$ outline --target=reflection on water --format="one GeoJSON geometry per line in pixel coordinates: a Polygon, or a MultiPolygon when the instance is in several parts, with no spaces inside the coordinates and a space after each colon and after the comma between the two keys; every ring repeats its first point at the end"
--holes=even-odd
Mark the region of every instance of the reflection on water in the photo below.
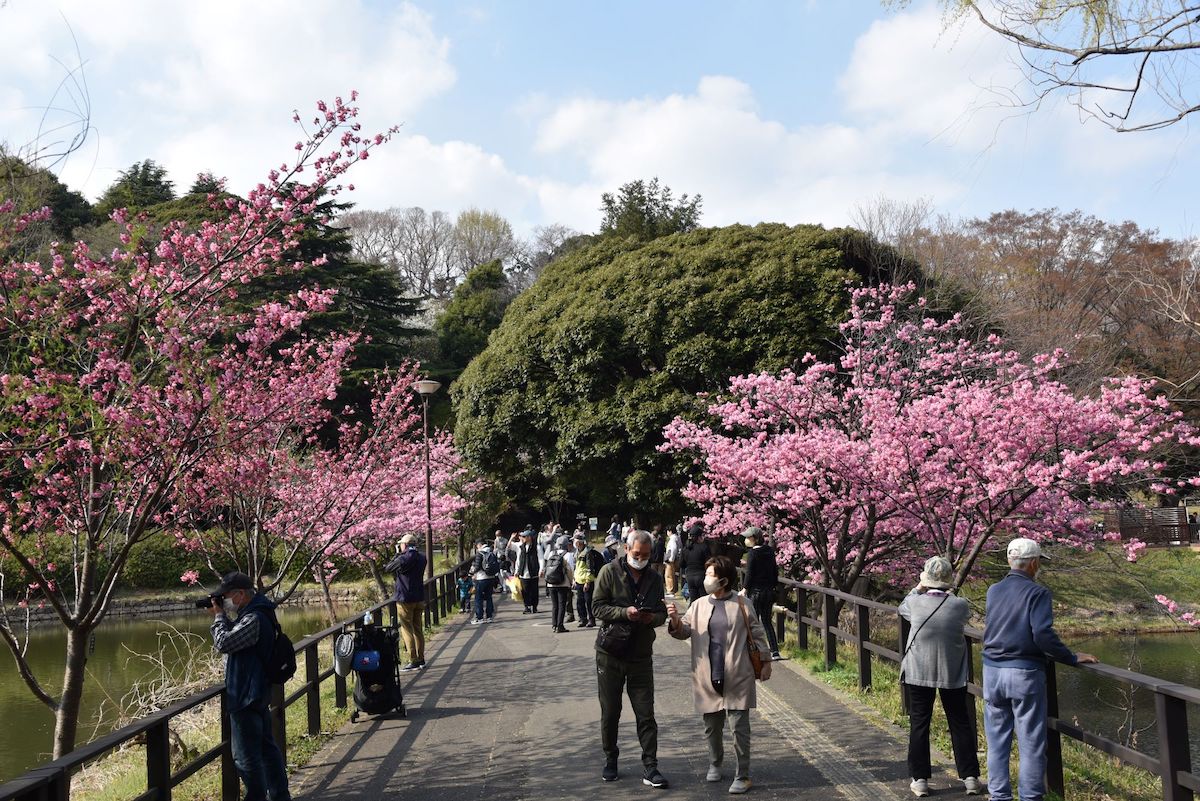
{"type": "MultiPolygon", "coordinates": [[[[197,609],[195,614],[158,621],[135,618],[107,621],[96,631],[93,651],[89,659],[79,739],[80,744],[109,732],[109,727],[95,727],[95,721],[101,709],[110,712],[134,683],[147,677],[150,667],[135,653],[151,653],[158,648],[159,632],[167,628],[162,623],[207,637],[212,615],[197,609]]],[[[53,713],[35,699],[20,678],[6,647],[0,654],[0,720],[6,725],[0,725],[0,782],[11,779],[39,763],[49,760],[53,738],[53,713]]],[[[35,675],[47,684],[52,695],[57,693],[61,681],[65,636],[60,629],[48,627],[32,632],[28,656],[35,675]]],[[[294,642],[329,625],[321,606],[289,609],[285,606],[279,612],[280,623],[294,642]]]]}

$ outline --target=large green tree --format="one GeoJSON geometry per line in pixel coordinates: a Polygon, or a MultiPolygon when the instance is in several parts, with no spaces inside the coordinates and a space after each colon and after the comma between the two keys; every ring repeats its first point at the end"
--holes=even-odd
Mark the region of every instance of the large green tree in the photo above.
{"type": "Polygon", "coordinates": [[[511,296],[502,261],[494,260],[471,269],[438,318],[435,325],[439,354],[446,370],[456,375],[486,346],[489,334],[499,326],[511,296]]]}
{"type": "Polygon", "coordinates": [[[33,255],[43,249],[52,241],[69,242],[75,229],[88,224],[93,216],[91,206],[80,193],[70,190],[50,170],[31,164],[19,156],[10,154],[0,147],[0,202],[12,200],[15,205],[14,212],[18,214],[27,213],[48,206],[53,213],[50,220],[33,224],[16,236],[9,248],[9,255],[20,258],[33,255]]]}
{"type": "Polygon", "coordinates": [[[823,353],[848,305],[847,284],[871,279],[875,267],[869,255],[878,246],[854,230],[768,224],[700,230],[642,242],[608,236],[551,262],[533,286],[514,301],[482,353],[471,362],[451,390],[456,410],[456,441],[466,456],[517,500],[532,502],[567,499],[595,508],[626,509],[651,515],[679,513],[683,508],[678,492],[686,480],[686,466],[657,451],[663,426],[678,414],[700,414],[696,392],[721,390],[730,375],[797,364],[807,351],[823,353]]]}
{"type": "Polygon", "coordinates": [[[120,173],[118,179],[108,187],[96,203],[95,210],[96,215],[101,218],[107,217],[114,209],[125,208],[133,212],[144,210],[152,206],[175,199],[174,185],[167,177],[166,169],[151,159],[135,163],[128,169],[120,173]]]}
{"type": "Polygon", "coordinates": [[[701,211],[702,199],[700,195],[690,197],[685,193],[676,202],[670,188],[662,185],[656,177],[647,182],[640,179],[623,184],[615,193],[603,193],[601,210],[604,214],[600,230],[600,236],[632,237],[640,241],[646,241],[671,234],[692,231],[698,227],[701,211]]]}

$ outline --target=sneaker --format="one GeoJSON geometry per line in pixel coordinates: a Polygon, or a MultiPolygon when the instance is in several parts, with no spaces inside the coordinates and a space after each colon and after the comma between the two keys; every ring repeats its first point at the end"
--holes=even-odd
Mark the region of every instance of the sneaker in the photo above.
{"type": "Polygon", "coordinates": [[[657,768],[655,768],[645,772],[642,780],[644,785],[656,788],[665,788],[669,787],[669,783],[665,777],[661,774],[657,768]]]}
{"type": "Polygon", "coordinates": [[[910,789],[913,794],[918,797],[925,797],[929,796],[928,780],[921,778],[923,779],[913,779],[910,784],[910,789]]]}
{"type": "Polygon", "coordinates": [[[566,633],[568,632],[567,628],[563,626],[559,626],[554,629],[555,633],[566,633]]]}
{"type": "Polygon", "coordinates": [[[774,661],[778,661],[782,659],[781,655],[779,651],[772,651],[771,654],[771,659],[774,661]]]}
{"type": "Polygon", "coordinates": [[[411,672],[419,670],[420,666],[415,663],[409,663],[401,668],[401,672],[411,672]]]}
{"type": "Polygon", "coordinates": [[[524,609],[522,613],[523,615],[527,615],[532,613],[530,609],[524,609]]]}
{"type": "Polygon", "coordinates": [[[415,663],[418,669],[423,670],[426,666],[426,660],[422,659],[415,663]]]}
{"type": "Polygon", "coordinates": [[[586,627],[588,628],[592,628],[596,627],[596,624],[594,620],[589,622],[588,622],[586,627]]]}
{"type": "Polygon", "coordinates": [[[964,788],[967,795],[978,795],[982,789],[979,781],[977,777],[972,776],[963,779],[964,788]]]}
{"type": "Polygon", "coordinates": [[[483,619],[476,618],[469,621],[470,626],[471,625],[477,625],[481,624],[485,622],[483,619]]]}
{"type": "Polygon", "coordinates": [[[706,781],[711,782],[719,782],[722,778],[720,767],[714,764],[710,764],[706,776],[706,781]]]}
{"type": "Polygon", "coordinates": [[[482,622],[487,623],[492,623],[496,620],[495,619],[494,617],[488,617],[482,622]]]}
{"type": "Polygon", "coordinates": [[[751,780],[747,777],[738,777],[733,781],[728,790],[728,794],[744,794],[751,788],[751,780]]]}
{"type": "Polygon", "coordinates": [[[588,624],[587,623],[586,621],[580,621],[577,626],[577,628],[586,628],[588,624]]]}
{"type": "Polygon", "coordinates": [[[615,759],[607,761],[602,771],[602,780],[605,782],[615,782],[618,778],[617,763],[615,759]]]}

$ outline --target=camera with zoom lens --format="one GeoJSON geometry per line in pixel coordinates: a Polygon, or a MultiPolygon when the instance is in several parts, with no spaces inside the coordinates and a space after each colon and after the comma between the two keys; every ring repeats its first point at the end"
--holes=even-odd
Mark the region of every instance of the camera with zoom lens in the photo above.
{"type": "Polygon", "coordinates": [[[195,607],[199,609],[209,609],[213,606],[214,602],[220,607],[222,600],[221,596],[215,595],[210,595],[205,598],[194,601],[195,607]]]}

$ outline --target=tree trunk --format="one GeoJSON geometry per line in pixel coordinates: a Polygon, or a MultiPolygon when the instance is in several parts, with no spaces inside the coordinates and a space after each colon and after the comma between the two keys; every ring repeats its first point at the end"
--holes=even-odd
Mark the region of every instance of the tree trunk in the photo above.
{"type": "Polygon", "coordinates": [[[53,758],[58,759],[70,752],[76,747],[80,709],[86,672],[89,642],[92,629],[83,627],[67,630],[66,659],[63,676],[63,688],[55,719],[55,728],[53,746],[53,758]]]}
{"type": "Polygon", "coordinates": [[[332,598],[328,579],[323,565],[319,564],[316,567],[318,579],[322,589],[323,598],[328,616],[331,625],[338,622],[337,613],[332,598]]]}
{"type": "Polygon", "coordinates": [[[379,565],[373,560],[370,565],[373,576],[384,597],[387,598],[391,593],[390,589],[382,572],[379,565]]]}

